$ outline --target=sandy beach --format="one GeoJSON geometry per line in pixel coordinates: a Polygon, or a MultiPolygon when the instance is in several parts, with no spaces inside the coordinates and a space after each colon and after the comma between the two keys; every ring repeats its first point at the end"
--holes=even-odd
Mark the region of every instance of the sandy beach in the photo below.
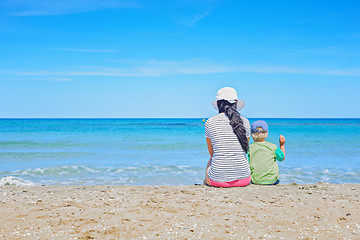
{"type": "Polygon", "coordinates": [[[221,239],[360,239],[360,184],[336,184],[318,183],[310,185],[301,185],[295,184],[272,186],[259,186],[253,185],[243,188],[226,189],[203,186],[120,186],[15,186],[9,185],[0,187],[0,239],[204,239],[208,238],[221,239]]]}

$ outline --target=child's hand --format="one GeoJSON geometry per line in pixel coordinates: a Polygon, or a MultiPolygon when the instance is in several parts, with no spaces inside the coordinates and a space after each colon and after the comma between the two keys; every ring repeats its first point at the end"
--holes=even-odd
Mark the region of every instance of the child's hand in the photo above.
{"type": "Polygon", "coordinates": [[[280,145],[284,145],[286,140],[284,136],[282,135],[280,135],[279,141],[280,145]]]}

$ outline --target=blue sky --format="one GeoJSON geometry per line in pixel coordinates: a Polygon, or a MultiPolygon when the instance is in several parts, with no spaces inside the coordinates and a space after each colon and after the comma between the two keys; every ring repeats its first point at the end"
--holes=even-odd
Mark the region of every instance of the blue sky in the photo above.
{"type": "Polygon", "coordinates": [[[24,0],[1,0],[0,8],[0,118],[43,117],[202,117],[206,118],[216,114],[211,104],[219,88],[227,86],[234,87],[247,104],[241,113],[247,117],[260,118],[271,117],[316,118],[321,117],[360,118],[360,1],[300,1],[180,0],[157,1],[85,0],[72,1],[24,0]]]}

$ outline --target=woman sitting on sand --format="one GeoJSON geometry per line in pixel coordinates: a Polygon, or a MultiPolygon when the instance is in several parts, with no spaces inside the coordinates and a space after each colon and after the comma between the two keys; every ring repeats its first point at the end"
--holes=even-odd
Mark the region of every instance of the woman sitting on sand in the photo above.
{"type": "Polygon", "coordinates": [[[207,120],[205,124],[205,135],[210,156],[211,156],[207,166],[204,184],[217,187],[241,187],[249,185],[251,180],[249,162],[248,163],[247,153],[249,145],[250,131],[250,125],[249,120],[239,115],[239,111],[243,108],[245,104],[243,100],[237,98],[237,94],[234,88],[226,87],[221,89],[217,93],[216,99],[212,104],[215,109],[219,111],[219,114],[207,120]]]}

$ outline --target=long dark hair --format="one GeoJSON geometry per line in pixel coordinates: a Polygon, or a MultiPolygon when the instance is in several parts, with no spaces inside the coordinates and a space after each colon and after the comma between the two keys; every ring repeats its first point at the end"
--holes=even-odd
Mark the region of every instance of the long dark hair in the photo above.
{"type": "Polygon", "coordinates": [[[235,103],[231,103],[226,100],[219,100],[218,99],[217,104],[219,110],[219,114],[224,112],[229,119],[230,120],[230,124],[242,147],[246,154],[248,151],[249,145],[248,140],[246,136],[246,130],[245,128],[239,112],[236,109],[237,105],[236,101],[235,103]]]}

